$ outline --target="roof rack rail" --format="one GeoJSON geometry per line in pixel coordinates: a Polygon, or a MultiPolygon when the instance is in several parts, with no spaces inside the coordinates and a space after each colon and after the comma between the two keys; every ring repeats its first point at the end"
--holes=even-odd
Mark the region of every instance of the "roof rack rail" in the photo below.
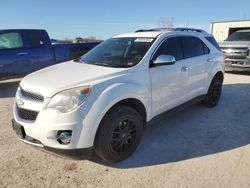
{"type": "Polygon", "coordinates": [[[172,28],[153,28],[151,29],[142,29],[134,31],[136,32],[144,32],[157,31],[173,31],[176,29],[172,28]]]}
{"type": "Polygon", "coordinates": [[[145,29],[141,29],[134,32],[144,32],[159,31],[176,31],[191,32],[206,33],[208,33],[204,30],[200,29],[190,28],[179,27],[177,28],[159,28],[145,29]]]}
{"type": "Polygon", "coordinates": [[[176,30],[174,31],[180,31],[193,32],[206,33],[208,33],[204,30],[200,29],[190,28],[179,27],[174,29],[176,30]]]}

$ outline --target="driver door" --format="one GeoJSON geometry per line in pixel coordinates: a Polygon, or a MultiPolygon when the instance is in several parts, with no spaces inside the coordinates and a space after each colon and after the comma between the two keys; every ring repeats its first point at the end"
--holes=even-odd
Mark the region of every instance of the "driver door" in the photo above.
{"type": "Polygon", "coordinates": [[[153,57],[152,62],[151,60],[152,65],[150,68],[151,85],[152,93],[152,99],[153,115],[155,116],[161,113],[179,105],[185,102],[185,94],[186,74],[183,74],[182,67],[183,69],[183,52],[181,42],[179,37],[171,37],[162,42],[153,57]],[[159,55],[171,55],[175,57],[176,61],[174,65],[168,65],[154,66],[153,63],[159,55]]]}

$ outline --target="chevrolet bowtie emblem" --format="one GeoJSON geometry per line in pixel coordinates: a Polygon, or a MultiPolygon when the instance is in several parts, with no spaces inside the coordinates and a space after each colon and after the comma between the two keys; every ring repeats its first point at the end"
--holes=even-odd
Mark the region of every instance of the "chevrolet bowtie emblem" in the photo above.
{"type": "Polygon", "coordinates": [[[20,99],[16,99],[18,100],[16,102],[18,107],[22,106],[23,104],[24,106],[24,102],[20,99]]]}

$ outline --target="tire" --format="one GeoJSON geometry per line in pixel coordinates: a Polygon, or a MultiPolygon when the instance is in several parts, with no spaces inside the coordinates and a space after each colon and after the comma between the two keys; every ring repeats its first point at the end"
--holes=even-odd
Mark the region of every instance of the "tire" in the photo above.
{"type": "Polygon", "coordinates": [[[217,105],[219,101],[221,96],[221,92],[223,80],[220,76],[215,76],[212,81],[209,87],[208,91],[204,100],[202,101],[204,105],[210,108],[217,106],[217,105]]]}
{"type": "Polygon", "coordinates": [[[123,105],[119,105],[110,110],[105,116],[101,123],[96,136],[94,145],[94,149],[97,155],[105,161],[112,163],[121,161],[125,159],[131,155],[136,149],[140,142],[141,136],[143,129],[143,121],[141,117],[137,111],[132,108],[128,106],[123,105]]]}

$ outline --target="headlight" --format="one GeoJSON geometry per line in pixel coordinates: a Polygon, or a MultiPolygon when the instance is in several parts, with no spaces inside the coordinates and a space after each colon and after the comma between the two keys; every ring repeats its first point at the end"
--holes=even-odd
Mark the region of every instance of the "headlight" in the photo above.
{"type": "Polygon", "coordinates": [[[76,108],[85,101],[86,97],[90,94],[91,90],[91,87],[89,86],[83,86],[85,87],[81,87],[75,88],[58,93],[53,97],[49,103],[47,108],[52,109],[56,109],[61,112],[64,113],[70,112],[76,108]]]}

